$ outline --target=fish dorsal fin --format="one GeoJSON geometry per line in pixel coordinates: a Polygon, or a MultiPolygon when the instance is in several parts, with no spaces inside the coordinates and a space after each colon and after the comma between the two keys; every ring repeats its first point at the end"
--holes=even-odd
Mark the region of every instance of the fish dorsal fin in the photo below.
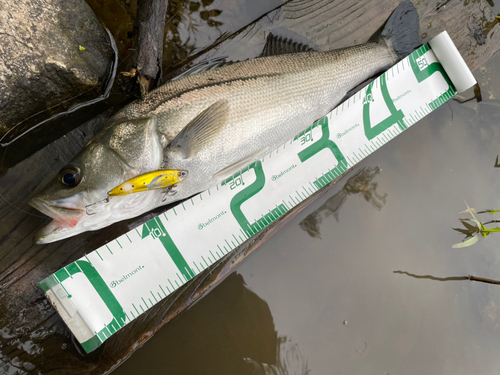
{"type": "Polygon", "coordinates": [[[235,62],[227,62],[225,57],[219,57],[211,60],[204,61],[193,66],[187,70],[176,76],[169,81],[172,81],[196,74],[208,71],[222,66],[227,65],[234,63],[235,62]]]}
{"type": "MultiPolygon", "coordinates": [[[[266,43],[262,52],[258,57],[270,56],[291,53],[302,52],[317,51],[318,49],[312,47],[306,43],[301,43],[294,40],[297,39],[305,39],[298,35],[294,35],[289,38],[275,35],[270,33],[267,38],[266,43]]],[[[227,57],[217,57],[210,60],[203,61],[194,65],[190,68],[169,80],[170,82],[196,74],[201,73],[246,60],[227,61],[227,57]]],[[[287,30],[288,35],[292,33],[290,30],[287,30]]]]}
{"type": "Polygon", "coordinates": [[[169,146],[172,150],[179,150],[184,158],[188,158],[200,150],[215,138],[228,122],[229,106],[227,100],[221,100],[216,102],[202,112],[183,128],[183,129],[175,138],[169,146]]]}
{"type": "Polygon", "coordinates": [[[268,148],[264,148],[246,157],[231,165],[226,167],[213,175],[213,180],[219,181],[224,180],[232,176],[255,161],[261,156],[267,152],[268,148]]]}
{"type": "MultiPolygon", "coordinates": [[[[287,34],[291,34],[289,38],[270,33],[267,38],[266,43],[262,52],[258,57],[261,57],[301,52],[318,51],[318,48],[312,47],[306,42],[301,43],[296,41],[304,38],[287,30],[287,34]]],[[[224,66],[230,65],[245,60],[227,61],[227,57],[217,57],[210,60],[203,61],[195,65],[171,79],[170,81],[176,80],[215,69],[224,66]]]]}
{"type": "Polygon", "coordinates": [[[317,50],[306,44],[297,42],[292,39],[280,36],[275,35],[271,33],[267,36],[267,40],[263,50],[259,57],[271,56],[285,54],[303,52],[308,52],[315,51],[317,50]]]}

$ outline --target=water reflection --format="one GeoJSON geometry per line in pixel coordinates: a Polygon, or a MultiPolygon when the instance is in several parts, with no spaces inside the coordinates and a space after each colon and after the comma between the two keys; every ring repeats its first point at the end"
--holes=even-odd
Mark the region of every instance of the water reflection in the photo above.
{"type": "Polygon", "coordinates": [[[208,374],[206,373],[253,375],[263,374],[284,375],[304,375],[308,373],[307,361],[301,354],[296,344],[286,337],[281,337],[276,330],[271,312],[267,303],[247,287],[243,277],[237,273],[232,273],[222,283],[199,302],[174,320],[175,324],[169,324],[152,337],[146,346],[147,350],[139,350],[121,367],[113,374],[156,373],[158,358],[162,358],[162,363],[168,365],[169,373],[186,374],[208,374]]]}
{"type": "Polygon", "coordinates": [[[376,190],[378,186],[377,182],[372,182],[375,176],[381,172],[381,169],[377,167],[373,168],[369,167],[364,167],[351,177],[347,181],[343,188],[336,194],[329,199],[315,211],[309,215],[300,223],[300,227],[308,233],[312,237],[321,238],[320,227],[322,220],[332,215],[339,222],[339,211],[349,195],[358,194],[362,195],[367,202],[370,202],[373,207],[380,211],[386,201],[387,194],[380,195],[376,190]]]}
{"type": "Polygon", "coordinates": [[[281,337],[281,343],[278,350],[277,363],[276,365],[271,365],[264,363],[258,363],[252,359],[245,357],[245,361],[253,366],[253,371],[250,375],[305,375],[310,374],[310,370],[308,368],[308,364],[301,353],[298,344],[294,344],[292,340],[285,337],[281,337]]]}
{"type": "Polygon", "coordinates": [[[222,31],[218,28],[224,24],[218,17],[223,11],[212,6],[213,0],[190,1],[184,0],[171,0],[168,5],[167,14],[167,22],[165,26],[165,42],[163,56],[163,66],[169,73],[188,59],[198,47],[197,38],[200,28],[204,28],[206,34],[215,34],[203,27],[205,25],[215,30],[216,38],[222,35],[222,31]]]}

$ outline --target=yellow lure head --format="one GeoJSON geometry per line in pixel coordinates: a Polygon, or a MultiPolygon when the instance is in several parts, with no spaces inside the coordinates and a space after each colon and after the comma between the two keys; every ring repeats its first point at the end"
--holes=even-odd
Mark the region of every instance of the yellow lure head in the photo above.
{"type": "Polygon", "coordinates": [[[135,177],[119,185],[108,192],[108,196],[120,196],[138,192],[167,188],[177,184],[177,183],[181,182],[187,178],[188,172],[183,170],[156,170],[158,171],[149,172],[135,177]]]}

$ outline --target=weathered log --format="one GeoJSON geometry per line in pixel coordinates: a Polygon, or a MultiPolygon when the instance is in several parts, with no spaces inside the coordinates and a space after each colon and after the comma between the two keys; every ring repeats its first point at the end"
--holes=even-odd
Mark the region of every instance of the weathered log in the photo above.
{"type": "MultiPolygon", "coordinates": [[[[129,79],[124,86],[133,86],[137,83],[142,97],[149,91],[156,87],[161,80],[162,72],[163,41],[164,37],[165,20],[167,8],[167,0],[139,0],[137,5],[138,9],[136,22],[138,31],[137,44],[133,61],[133,66],[130,71],[121,74],[129,79]]],[[[127,90],[135,90],[129,88],[127,90]]]]}
{"type": "Polygon", "coordinates": [[[138,10],[137,21],[139,25],[138,48],[135,63],[142,83],[140,87],[147,91],[155,87],[157,82],[161,79],[163,43],[166,11],[167,9],[167,0],[138,0],[138,10]]]}
{"type": "MultiPolygon", "coordinates": [[[[164,207],[142,217],[117,224],[97,232],[87,233],[69,239],[44,246],[33,246],[31,239],[33,233],[48,222],[26,204],[28,196],[49,179],[76,153],[90,135],[90,130],[106,118],[102,116],[93,122],[82,127],[86,133],[73,133],[49,146],[0,177],[0,192],[8,202],[0,201],[0,368],[10,372],[16,368],[34,373],[95,374],[108,373],[128,357],[160,328],[213,288],[231,272],[250,254],[285,225],[296,215],[320,196],[326,193],[327,188],[321,190],[262,232],[242,245],[175,293],[157,304],[113,336],[99,349],[87,356],[83,355],[73,341],[69,331],[35,284],[55,271],[168,208],[164,207]]],[[[361,3],[350,0],[329,1],[325,0],[308,1],[298,0],[288,3],[264,17],[198,58],[198,60],[219,56],[227,56],[233,60],[257,56],[263,47],[266,35],[270,30],[288,28],[310,40],[323,49],[336,48],[363,42],[380,27],[396,5],[396,1],[365,1],[361,3]]],[[[488,23],[493,15],[485,1],[465,5],[453,6],[459,0],[452,0],[444,6],[438,1],[421,2],[417,7],[421,17],[423,36],[425,40],[447,28],[471,68],[480,66],[499,49],[500,37],[497,23],[488,23]],[[486,20],[481,26],[487,42],[481,46],[466,24],[486,20]],[[433,27],[426,28],[431,20],[433,27]]]]}

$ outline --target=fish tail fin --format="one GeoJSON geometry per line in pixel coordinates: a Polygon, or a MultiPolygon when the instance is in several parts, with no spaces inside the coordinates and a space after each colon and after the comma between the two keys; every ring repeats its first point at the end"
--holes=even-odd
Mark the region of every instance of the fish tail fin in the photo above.
{"type": "Polygon", "coordinates": [[[410,1],[401,2],[391,15],[380,32],[376,37],[386,42],[397,54],[399,59],[402,59],[411,53],[421,45],[419,33],[419,17],[417,11],[414,6],[410,1]]]}

